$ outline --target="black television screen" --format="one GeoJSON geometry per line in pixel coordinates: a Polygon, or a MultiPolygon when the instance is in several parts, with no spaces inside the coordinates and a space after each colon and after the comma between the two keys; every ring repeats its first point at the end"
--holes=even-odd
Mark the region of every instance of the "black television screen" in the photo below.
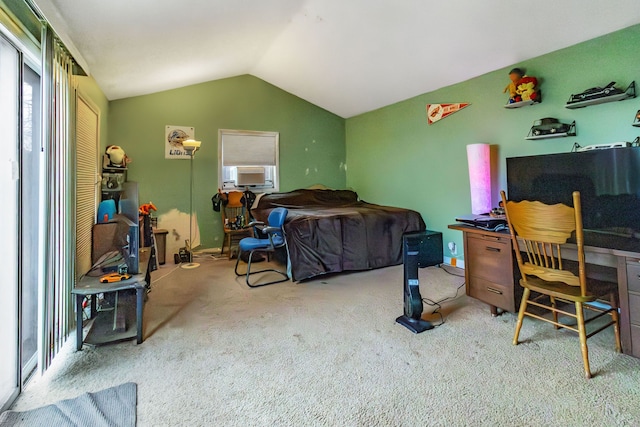
{"type": "Polygon", "coordinates": [[[122,184],[122,190],[119,202],[119,211],[128,225],[128,229],[126,238],[127,244],[123,249],[123,255],[128,267],[128,272],[132,274],[139,274],[139,254],[140,244],[139,217],[138,186],[137,182],[127,181],[122,184]]]}
{"type": "Polygon", "coordinates": [[[507,195],[511,201],[538,200],[548,204],[561,203],[572,206],[572,192],[576,190],[581,192],[582,214],[586,245],[640,252],[640,147],[601,149],[577,152],[507,158],[507,195]]]}

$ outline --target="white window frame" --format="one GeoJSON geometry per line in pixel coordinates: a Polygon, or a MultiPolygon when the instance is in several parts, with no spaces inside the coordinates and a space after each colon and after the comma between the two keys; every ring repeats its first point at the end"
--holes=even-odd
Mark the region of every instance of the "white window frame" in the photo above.
{"type": "Polygon", "coordinates": [[[218,136],[218,187],[224,191],[242,191],[249,189],[255,192],[279,192],[279,132],[223,129],[219,129],[218,136]],[[238,168],[250,169],[255,172],[257,168],[265,168],[266,181],[264,185],[237,185],[237,172],[238,168]]]}

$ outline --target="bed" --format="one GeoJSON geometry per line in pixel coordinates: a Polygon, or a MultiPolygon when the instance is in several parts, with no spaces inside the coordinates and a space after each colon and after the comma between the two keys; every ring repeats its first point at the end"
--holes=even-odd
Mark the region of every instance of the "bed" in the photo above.
{"type": "Polygon", "coordinates": [[[423,231],[426,227],[421,215],[416,211],[395,207],[376,205],[359,200],[356,192],[348,190],[300,189],[289,192],[260,195],[252,206],[251,213],[256,220],[265,222],[271,210],[277,207],[286,207],[289,211],[284,227],[287,240],[292,281],[300,281],[330,273],[366,270],[402,264],[402,235],[407,232],[423,231]]]}

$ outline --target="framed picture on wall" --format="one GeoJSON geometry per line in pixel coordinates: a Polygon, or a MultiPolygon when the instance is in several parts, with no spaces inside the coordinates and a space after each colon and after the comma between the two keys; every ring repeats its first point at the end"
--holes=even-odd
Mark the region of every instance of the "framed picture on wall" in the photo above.
{"type": "Polygon", "coordinates": [[[165,139],[164,143],[165,149],[165,159],[191,159],[188,153],[183,147],[182,142],[189,139],[195,139],[195,127],[167,125],[165,128],[165,139]]]}

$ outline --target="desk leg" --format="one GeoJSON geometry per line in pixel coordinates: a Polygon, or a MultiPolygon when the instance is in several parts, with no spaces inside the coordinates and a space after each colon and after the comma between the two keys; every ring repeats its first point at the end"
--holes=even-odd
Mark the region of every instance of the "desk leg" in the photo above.
{"type": "Polygon", "coordinates": [[[143,341],[143,314],[144,296],[147,290],[143,287],[137,287],[136,290],[136,295],[137,299],[136,306],[136,311],[137,333],[137,344],[141,344],[143,341]]]}
{"type": "Polygon", "coordinates": [[[78,352],[82,349],[83,341],[83,307],[82,307],[84,299],[84,295],[76,294],[76,323],[77,321],[76,330],[76,348],[78,352]]]}
{"type": "Polygon", "coordinates": [[[496,306],[490,305],[490,310],[492,317],[497,317],[499,315],[498,310],[498,308],[496,306]]]}

